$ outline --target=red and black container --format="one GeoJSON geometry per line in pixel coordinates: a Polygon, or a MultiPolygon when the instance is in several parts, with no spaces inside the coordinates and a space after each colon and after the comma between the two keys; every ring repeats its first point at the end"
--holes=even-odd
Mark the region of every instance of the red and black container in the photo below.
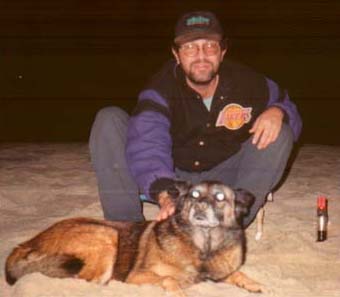
{"type": "Polygon", "coordinates": [[[328,217],[328,203],[327,199],[323,196],[319,196],[317,200],[317,241],[320,242],[325,241],[327,238],[328,217]]]}

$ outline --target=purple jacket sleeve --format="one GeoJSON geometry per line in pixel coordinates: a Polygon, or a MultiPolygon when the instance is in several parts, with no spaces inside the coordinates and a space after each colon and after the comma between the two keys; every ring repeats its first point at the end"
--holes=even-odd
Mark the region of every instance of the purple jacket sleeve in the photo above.
{"type": "Polygon", "coordinates": [[[267,78],[266,79],[269,91],[269,97],[268,106],[277,106],[284,110],[288,118],[288,122],[293,132],[295,142],[299,138],[302,128],[302,121],[300,116],[297,110],[296,106],[290,99],[287,91],[285,90],[282,91],[278,85],[273,81],[267,78]]]}
{"type": "MultiPolygon", "coordinates": [[[[127,163],[130,171],[142,192],[149,199],[153,199],[150,195],[150,188],[153,182],[160,179],[167,179],[171,180],[175,178],[172,155],[172,142],[170,132],[170,120],[163,114],[154,110],[150,110],[146,109],[131,117],[129,121],[127,137],[126,152],[127,163]]],[[[167,108],[167,103],[155,90],[144,90],[139,96],[139,104],[144,100],[148,100],[167,108]]]]}

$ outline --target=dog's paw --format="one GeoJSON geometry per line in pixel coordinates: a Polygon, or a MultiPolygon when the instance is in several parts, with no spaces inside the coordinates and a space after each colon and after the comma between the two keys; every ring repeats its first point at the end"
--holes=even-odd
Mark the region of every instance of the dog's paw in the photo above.
{"type": "Polygon", "coordinates": [[[226,280],[227,283],[235,285],[248,291],[254,293],[264,293],[268,291],[265,286],[250,278],[244,273],[239,271],[235,271],[237,272],[232,273],[226,280]]]}
{"type": "Polygon", "coordinates": [[[253,282],[249,282],[244,285],[244,288],[248,291],[252,293],[266,293],[268,292],[267,288],[263,285],[254,281],[253,282]]]}
{"type": "Polygon", "coordinates": [[[174,297],[187,297],[186,293],[183,290],[180,285],[178,281],[171,277],[163,277],[160,283],[163,288],[167,291],[172,293],[171,295],[174,297]]]}

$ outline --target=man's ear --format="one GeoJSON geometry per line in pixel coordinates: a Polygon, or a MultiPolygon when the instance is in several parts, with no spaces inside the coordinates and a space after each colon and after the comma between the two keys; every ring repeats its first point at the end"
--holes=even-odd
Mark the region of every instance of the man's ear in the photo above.
{"type": "Polygon", "coordinates": [[[235,195],[235,213],[236,217],[238,220],[240,219],[248,213],[251,207],[255,201],[255,196],[251,193],[245,190],[241,189],[236,189],[235,191],[234,189],[235,195]]]}
{"type": "Polygon", "coordinates": [[[223,49],[221,53],[221,57],[220,61],[222,62],[224,58],[225,54],[226,54],[228,49],[226,48],[224,49],[223,49]]]}
{"type": "Polygon", "coordinates": [[[179,56],[178,53],[174,47],[172,47],[172,52],[176,60],[177,64],[180,64],[179,56]]]}

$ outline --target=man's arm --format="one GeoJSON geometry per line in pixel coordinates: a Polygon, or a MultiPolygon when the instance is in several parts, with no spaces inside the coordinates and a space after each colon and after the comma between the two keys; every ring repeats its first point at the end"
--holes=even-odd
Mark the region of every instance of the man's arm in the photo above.
{"type": "Polygon", "coordinates": [[[249,132],[254,134],[252,142],[259,149],[263,149],[276,140],[281,130],[283,119],[287,120],[292,129],[294,135],[294,139],[297,140],[301,132],[302,124],[300,116],[294,103],[291,102],[286,90],[282,91],[274,81],[266,79],[269,92],[269,98],[266,110],[258,116],[249,132]]]}
{"type": "Polygon", "coordinates": [[[287,90],[280,88],[277,83],[267,78],[266,79],[269,91],[269,96],[268,107],[272,107],[274,106],[278,107],[284,111],[285,117],[293,132],[294,136],[294,140],[297,141],[301,133],[302,127],[302,121],[299,113],[295,104],[291,101],[287,90]]]}
{"type": "Polygon", "coordinates": [[[158,197],[159,193],[173,186],[175,177],[172,155],[172,141],[170,133],[170,121],[168,113],[167,101],[154,90],[146,90],[140,94],[137,107],[129,122],[126,149],[126,155],[128,167],[138,186],[143,193],[151,200],[158,201],[158,197]]]}

